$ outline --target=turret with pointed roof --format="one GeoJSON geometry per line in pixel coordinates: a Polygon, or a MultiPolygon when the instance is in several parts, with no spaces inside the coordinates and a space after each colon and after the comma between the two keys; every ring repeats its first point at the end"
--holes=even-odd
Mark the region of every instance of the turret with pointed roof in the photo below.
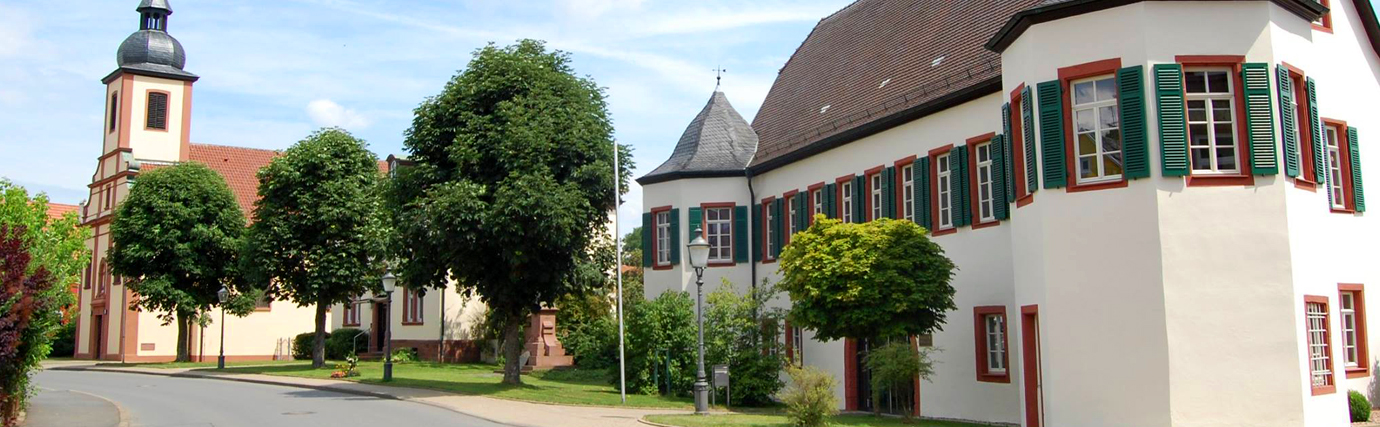
{"type": "Polygon", "coordinates": [[[650,173],[638,179],[639,184],[645,185],[688,177],[715,177],[742,176],[758,145],[758,137],[750,125],[731,105],[723,92],[715,91],[706,105],[684,131],[669,159],[650,173]]]}

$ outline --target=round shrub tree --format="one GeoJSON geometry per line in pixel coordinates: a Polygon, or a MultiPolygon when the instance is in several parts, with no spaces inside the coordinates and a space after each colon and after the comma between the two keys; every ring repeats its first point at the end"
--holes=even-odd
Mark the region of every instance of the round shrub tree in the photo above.
{"type": "Polygon", "coordinates": [[[819,216],[809,228],[792,236],[792,243],[784,248],[780,258],[782,278],[779,286],[789,294],[792,304],[788,317],[794,325],[814,331],[816,338],[823,341],[847,338],[898,337],[926,334],[942,329],[946,312],[957,309],[953,303],[954,289],[950,283],[955,268],[939,246],[925,237],[923,228],[909,221],[884,219],[858,224],[849,224],[819,216]]]}

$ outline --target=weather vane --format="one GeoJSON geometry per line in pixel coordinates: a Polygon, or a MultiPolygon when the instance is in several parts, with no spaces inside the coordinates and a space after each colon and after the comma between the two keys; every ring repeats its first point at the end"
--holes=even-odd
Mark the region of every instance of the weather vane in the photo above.
{"type": "Polygon", "coordinates": [[[718,90],[721,84],[722,74],[727,72],[728,70],[721,68],[723,67],[718,67],[718,68],[711,70],[716,72],[716,84],[715,91],[719,91],[718,90]]]}

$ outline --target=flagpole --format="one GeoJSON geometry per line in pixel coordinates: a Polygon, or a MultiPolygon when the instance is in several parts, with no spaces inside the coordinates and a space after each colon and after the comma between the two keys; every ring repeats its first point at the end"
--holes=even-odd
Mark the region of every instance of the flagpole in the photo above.
{"type": "Polygon", "coordinates": [[[614,188],[615,198],[615,212],[613,226],[615,236],[616,256],[617,308],[617,317],[619,333],[619,381],[621,402],[626,405],[625,365],[624,344],[624,324],[622,271],[623,267],[621,235],[619,228],[619,222],[621,202],[621,175],[619,167],[620,150],[617,143],[614,143],[614,166],[615,184],[614,188]]]}

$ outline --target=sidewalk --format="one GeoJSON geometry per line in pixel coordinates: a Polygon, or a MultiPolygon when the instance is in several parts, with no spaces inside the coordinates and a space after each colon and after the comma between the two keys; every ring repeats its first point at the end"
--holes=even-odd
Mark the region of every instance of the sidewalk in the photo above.
{"type": "Polygon", "coordinates": [[[218,373],[213,370],[180,368],[101,367],[90,363],[63,363],[45,367],[54,370],[115,372],[122,373],[225,380],[321,390],[388,399],[396,399],[425,404],[486,419],[498,423],[523,427],[563,426],[582,427],[601,427],[610,426],[623,427],[646,426],[637,420],[650,414],[682,414],[690,411],[657,409],[633,409],[587,406],[571,406],[534,403],[480,396],[459,395],[440,391],[359,383],[347,381],[288,377],[254,374],[234,374],[218,373]]]}
{"type": "Polygon", "coordinates": [[[30,401],[26,419],[20,423],[21,427],[67,427],[74,426],[97,427],[121,427],[127,424],[123,418],[124,414],[117,404],[101,397],[77,391],[41,389],[30,401]]]}

